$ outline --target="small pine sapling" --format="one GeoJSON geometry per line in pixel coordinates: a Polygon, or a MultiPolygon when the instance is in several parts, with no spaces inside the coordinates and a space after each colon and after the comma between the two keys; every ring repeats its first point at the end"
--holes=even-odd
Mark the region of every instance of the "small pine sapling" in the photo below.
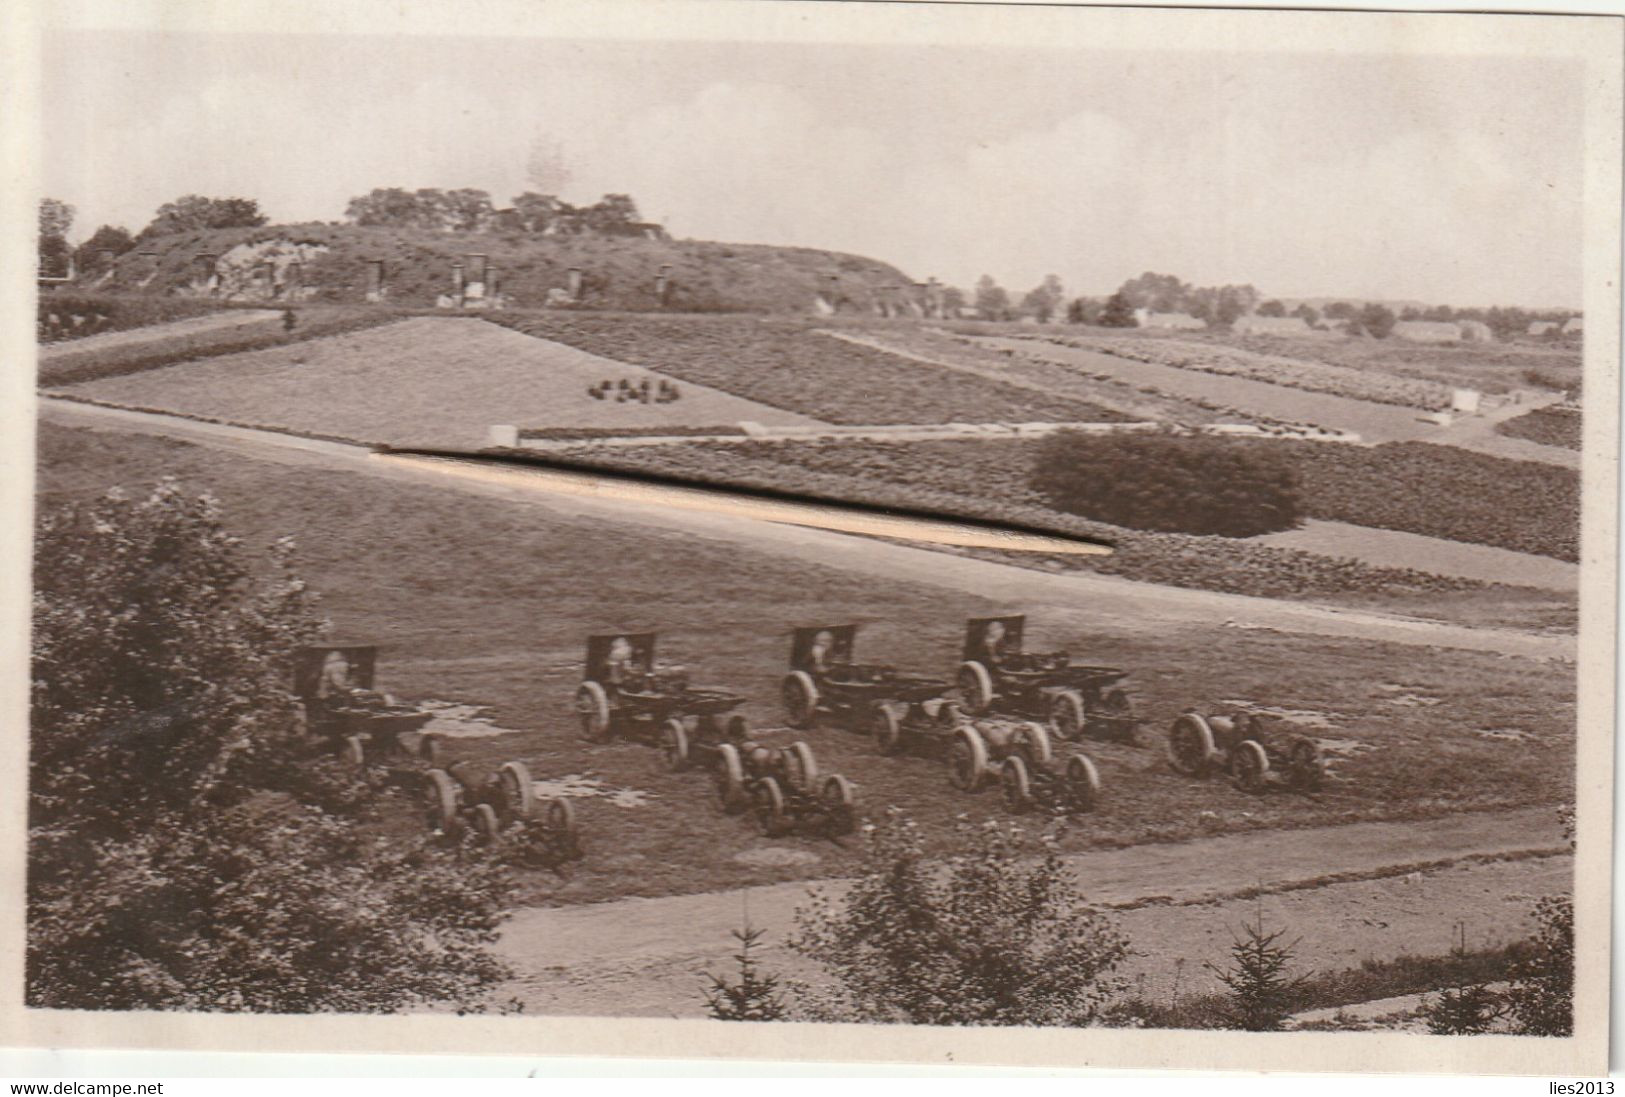
{"type": "Polygon", "coordinates": [[[733,982],[715,974],[709,975],[711,986],[705,993],[707,1012],[712,1019],[730,1021],[770,1021],[784,1019],[788,1010],[781,997],[779,977],[763,972],[753,950],[759,948],[764,929],[746,927],[732,931],[732,935],[739,943],[739,951],[732,956],[738,966],[738,979],[733,982]]]}

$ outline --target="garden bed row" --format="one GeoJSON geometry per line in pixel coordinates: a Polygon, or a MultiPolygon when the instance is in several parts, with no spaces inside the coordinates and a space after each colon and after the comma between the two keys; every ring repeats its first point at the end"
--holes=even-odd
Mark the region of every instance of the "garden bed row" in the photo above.
{"type": "Polygon", "coordinates": [[[232,327],[182,333],[167,338],[60,354],[40,362],[39,383],[48,386],[66,385],[138,373],[188,361],[257,350],[324,337],[338,335],[394,322],[401,317],[391,312],[357,306],[296,309],[294,328],[288,329],[283,318],[275,317],[232,327]]]}
{"type": "MultiPolygon", "coordinates": [[[[1053,511],[1029,484],[1040,442],[1023,438],[895,442],[859,441],[697,443],[614,451],[589,446],[565,451],[564,457],[596,466],[658,472],[713,484],[769,488],[993,520],[1109,541],[1119,546],[1118,560],[1133,558],[1135,574],[1181,585],[1227,584],[1211,588],[1277,595],[1317,590],[1321,575],[1341,586],[1348,578],[1320,556],[1312,569],[1306,560],[1252,555],[1265,549],[1226,538],[1137,533],[1053,511]],[[1216,563],[1199,566],[1183,559],[1182,553],[1199,551],[1216,563]],[[1194,569],[1200,580],[1185,584],[1176,577],[1194,569]]],[[[1304,514],[1309,517],[1393,530],[1575,561],[1578,557],[1579,479],[1572,470],[1490,456],[1428,443],[1394,443],[1371,447],[1290,441],[1236,441],[1235,445],[1264,446],[1288,458],[1298,477],[1304,514]]],[[[1403,576],[1387,576],[1382,582],[1414,583],[1403,576]]]]}
{"type": "Polygon", "coordinates": [[[1085,400],[1040,393],[965,373],[931,366],[894,354],[828,337],[798,321],[732,316],[684,317],[506,314],[486,316],[489,321],[602,356],[652,369],[674,377],[835,424],[1064,421],[1079,422],[1122,422],[1133,418],[1085,400]]]}
{"type": "Polygon", "coordinates": [[[1495,425],[1496,432],[1506,436],[1573,450],[1582,450],[1582,416],[1579,409],[1561,406],[1549,406],[1536,409],[1495,425]]]}
{"type": "Polygon", "coordinates": [[[1276,598],[1312,598],[1344,593],[1445,592],[1484,588],[1487,584],[1410,569],[1387,568],[1228,538],[1133,531],[1063,514],[1045,507],[1026,486],[1026,443],[942,442],[900,443],[698,443],[612,452],[588,445],[549,456],[580,467],[642,472],[700,484],[722,484],[837,503],[852,503],[963,517],[1027,529],[1048,531],[1113,545],[1110,556],[1056,556],[1057,564],[1167,585],[1276,598]],[[957,457],[982,457],[974,463],[943,459],[950,453],[957,457]]]}
{"type": "Polygon", "coordinates": [[[1189,342],[1167,339],[1119,338],[1093,336],[1027,336],[1047,342],[1153,364],[1266,382],[1287,387],[1368,401],[1435,411],[1450,407],[1452,390],[1441,384],[1278,355],[1265,354],[1221,344],[1189,342]]]}

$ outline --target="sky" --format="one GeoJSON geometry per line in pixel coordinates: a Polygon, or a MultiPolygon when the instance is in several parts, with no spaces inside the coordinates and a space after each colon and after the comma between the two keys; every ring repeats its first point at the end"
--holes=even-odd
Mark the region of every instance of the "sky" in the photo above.
{"type": "Polygon", "coordinates": [[[1582,78],[1575,67],[1553,58],[1292,51],[1109,49],[944,45],[168,33],[58,29],[45,38],[42,190],[77,207],[76,237],[106,222],[140,230],[161,203],[187,193],[255,198],[274,221],[341,220],[348,199],[379,186],[485,188],[500,205],[527,188],[532,149],[557,144],[571,175],[561,195],[577,204],[624,192],[677,237],[806,246],[854,252],[968,288],[984,272],[1019,294],[1054,272],[1072,293],[1103,294],[1144,270],[1174,274],[1196,284],[1253,283],[1267,296],[1377,297],[1463,305],[1579,306],[1581,297],[1582,78]]]}

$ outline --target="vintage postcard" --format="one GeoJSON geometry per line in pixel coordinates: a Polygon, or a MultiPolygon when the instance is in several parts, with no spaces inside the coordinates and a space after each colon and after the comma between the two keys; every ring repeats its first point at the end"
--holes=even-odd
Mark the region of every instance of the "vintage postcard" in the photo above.
{"type": "Polygon", "coordinates": [[[9,526],[8,741],[6,1034],[27,1046],[720,1057],[1138,1068],[1562,1074],[1606,1068],[1616,598],[1622,22],[1611,17],[744,1],[215,4],[25,6],[7,79],[22,307],[7,410],[9,526]]]}

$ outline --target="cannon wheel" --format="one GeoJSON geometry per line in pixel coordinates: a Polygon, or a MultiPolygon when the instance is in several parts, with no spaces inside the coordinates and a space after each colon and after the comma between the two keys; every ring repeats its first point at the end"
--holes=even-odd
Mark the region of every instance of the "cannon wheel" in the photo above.
{"type": "Polygon", "coordinates": [[[991,706],[994,699],[994,688],[989,673],[982,663],[973,660],[962,662],[955,680],[966,711],[973,715],[984,714],[991,706]]]}
{"type": "Polygon", "coordinates": [[[1168,740],[1168,756],[1170,764],[1175,771],[1188,777],[1201,778],[1206,777],[1216,750],[1212,730],[1206,719],[1196,712],[1187,712],[1178,717],[1169,731],[1168,740]]]}
{"type": "Polygon", "coordinates": [[[728,814],[736,814],[746,806],[743,764],[738,748],[734,744],[726,743],[719,746],[715,779],[719,801],[723,811],[728,814]]]}
{"type": "Polygon", "coordinates": [[[340,750],[340,758],[347,765],[357,768],[363,767],[366,761],[365,742],[360,735],[352,735],[345,738],[340,750]]]}
{"type": "Polygon", "coordinates": [[[496,811],[489,803],[482,803],[475,806],[473,813],[474,831],[481,841],[486,844],[494,843],[501,831],[501,825],[496,811]]]}
{"type": "Polygon", "coordinates": [[[581,684],[576,693],[575,706],[580,719],[583,737],[593,742],[604,742],[610,737],[611,717],[607,694],[600,683],[587,680],[581,684]]]}
{"type": "Polygon", "coordinates": [[[781,697],[790,726],[799,729],[810,728],[815,720],[819,696],[817,688],[810,675],[803,671],[795,670],[786,675],[781,685],[781,697]]]}
{"type": "Polygon", "coordinates": [[[786,748],[784,759],[787,783],[792,791],[811,793],[816,786],[819,771],[815,756],[810,745],[803,741],[798,740],[786,748]]]}
{"type": "Polygon", "coordinates": [[[572,842],[577,838],[577,823],[574,808],[567,798],[555,797],[546,802],[544,821],[547,829],[572,842]]]}
{"type": "Polygon", "coordinates": [[[944,699],[940,703],[935,715],[935,720],[940,727],[951,730],[957,728],[961,722],[963,715],[963,710],[954,700],[944,699]]]}
{"type": "Polygon", "coordinates": [[[520,761],[510,761],[502,764],[498,771],[498,779],[506,814],[513,819],[528,819],[533,811],[535,799],[534,783],[527,767],[520,761]]]}
{"type": "Polygon", "coordinates": [[[1325,768],[1318,744],[1314,740],[1304,737],[1293,739],[1289,749],[1287,771],[1291,787],[1300,792],[1314,792],[1319,790],[1324,780],[1325,768]]]}
{"type": "Polygon", "coordinates": [[[431,830],[450,834],[456,831],[459,821],[460,789],[456,781],[444,770],[436,768],[429,771],[425,779],[425,792],[428,823],[431,830]]]}
{"type": "Polygon", "coordinates": [[[1231,774],[1244,791],[1255,793],[1263,791],[1270,766],[1264,747],[1255,740],[1247,739],[1237,743],[1231,752],[1230,761],[1231,774]]]}
{"type": "Polygon", "coordinates": [[[688,736],[682,721],[675,717],[669,717],[661,724],[661,741],[663,753],[668,767],[672,772],[680,772],[688,768],[690,760],[688,736]]]}
{"type": "Polygon", "coordinates": [[[772,777],[764,777],[757,785],[753,794],[755,820],[762,835],[769,838],[778,836],[783,831],[785,822],[785,800],[777,780],[772,777]]]}
{"type": "Polygon", "coordinates": [[[749,738],[749,724],[745,717],[739,713],[729,717],[725,726],[725,734],[727,739],[732,742],[741,742],[749,738]]]}
{"type": "Polygon", "coordinates": [[[1050,765],[1053,759],[1053,751],[1049,735],[1043,725],[1029,721],[1022,724],[1012,735],[1012,745],[1015,750],[1023,755],[1030,768],[1050,765]]]}
{"type": "Polygon", "coordinates": [[[1066,761],[1065,780],[1072,810],[1083,812],[1093,811],[1099,800],[1101,787],[1098,769],[1086,755],[1075,754],[1066,761]]]}
{"type": "Polygon", "coordinates": [[[874,706],[870,722],[871,730],[877,746],[881,753],[889,756],[899,754],[903,749],[903,739],[902,722],[895,706],[883,702],[874,706]]]}
{"type": "Polygon", "coordinates": [[[1004,760],[1000,772],[1002,789],[1006,805],[1013,814],[1024,814],[1032,807],[1032,799],[1031,778],[1027,764],[1020,754],[1012,754],[1004,760]]]}
{"type": "Polygon", "coordinates": [[[442,757],[441,736],[429,732],[420,736],[418,747],[418,756],[433,767],[439,766],[442,757]]]}
{"type": "Polygon", "coordinates": [[[851,783],[838,773],[825,777],[821,791],[821,802],[829,821],[829,832],[838,835],[850,834],[856,827],[855,795],[851,783]]]}
{"type": "Polygon", "coordinates": [[[962,791],[968,793],[977,791],[982,785],[988,769],[989,759],[986,745],[979,733],[973,727],[962,727],[957,731],[948,756],[949,779],[952,785],[962,791]]]}
{"type": "Polygon", "coordinates": [[[1127,692],[1120,688],[1114,687],[1101,692],[1098,705],[1101,715],[1112,719],[1112,727],[1120,736],[1123,742],[1128,745],[1137,745],[1137,726],[1132,721],[1134,714],[1133,703],[1127,692]]]}
{"type": "Polygon", "coordinates": [[[1050,705],[1050,723],[1058,737],[1067,741],[1074,741],[1082,737],[1085,727],[1085,706],[1083,698],[1078,691],[1069,689],[1056,693],[1050,705]]]}

